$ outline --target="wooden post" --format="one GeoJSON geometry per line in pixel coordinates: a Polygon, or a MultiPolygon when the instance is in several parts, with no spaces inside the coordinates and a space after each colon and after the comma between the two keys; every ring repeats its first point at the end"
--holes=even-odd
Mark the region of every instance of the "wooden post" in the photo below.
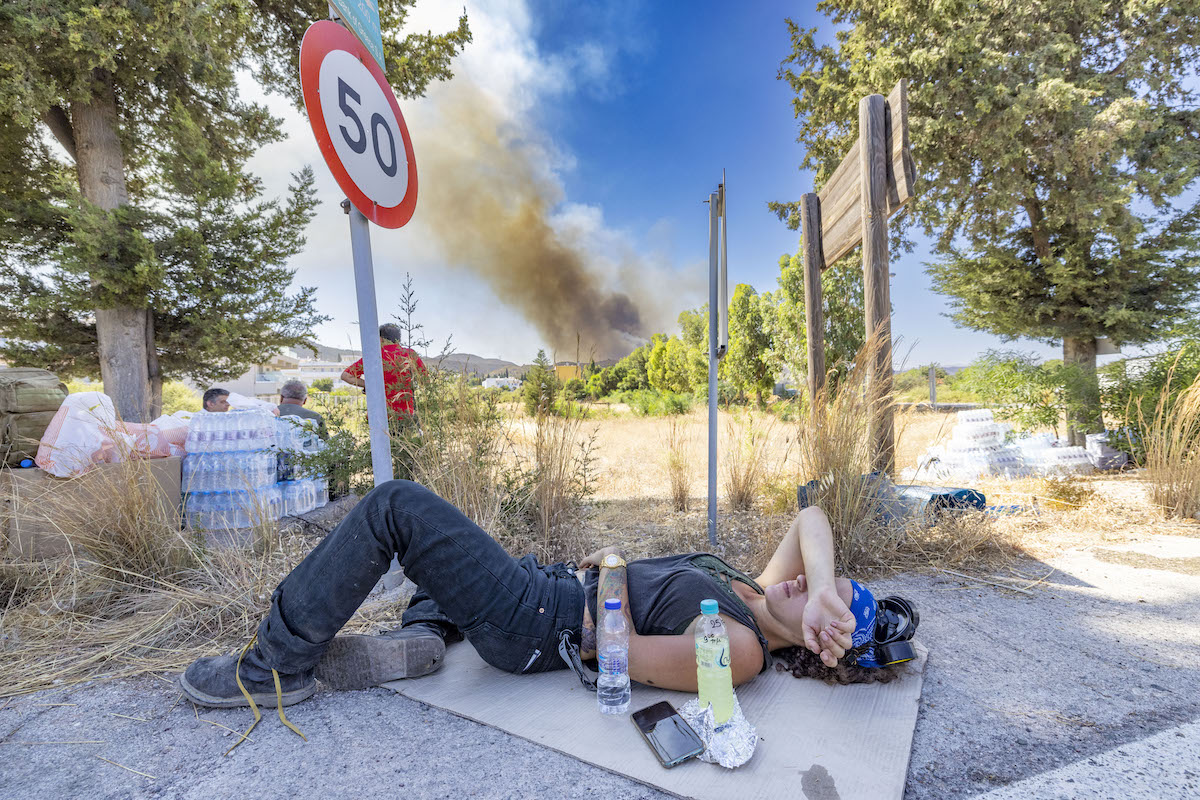
{"type": "Polygon", "coordinates": [[[888,216],[886,122],[886,101],[882,95],[874,94],[860,100],[859,109],[860,143],[859,156],[862,204],[861,224],[863,252],[865,323],[867,339],[876,336],[880,339],[877,357],[868,376],[871,396],[886,398],[872,421],[874,444],[874,469],[887,473],[894,470],[894,439],[891,400],[892,372],[892,354],[887,220],[888,216]]]}
{"type": "Polygon", "coordinates": [[[816,193],[805,193],[801,199],[801,225],[803,244],[804,288],[809,400],[813,403],[824,385],[826,375],[825,352],[823,337],[824,333],[822,283],[821,274],[825,266],[823,257],[819,198],[816,193]]]}
{"type": "Polygon", "coordinates": [[[936,365],[930,365],[928,372],[929,394],[929,401],[932,409],[936,411],[937,405],[936,372],[936,365]]]}

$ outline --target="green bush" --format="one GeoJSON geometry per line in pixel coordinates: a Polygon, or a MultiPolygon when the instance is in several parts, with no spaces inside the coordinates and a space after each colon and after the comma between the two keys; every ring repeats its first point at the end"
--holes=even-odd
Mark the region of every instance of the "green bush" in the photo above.
{"type": "Polygon", "coordinates": [[[559,382],[550,363],[543,350],[539,350],[532,366],[525,376],[522,393],[525,410],[529,416],[536,416],[540,413],[552,411],[559,388],[559,382]]]}
{"type": "Polygon", "coordinates": [[[588,396],[584,381],[580,378],[572,378],[566,382],[563,388],[563,394],[568,400],[577,401],[581,400],[588,396]]]}
{"type": "Polygon", "coordinates": [[[162,414],[169,415],[181,410],[186,411],[197,412],[202,409],[202,396],[180,381],[170,381],[163,384],[162,399],[163,403],[162,414]]]}
{"type": "Polygon", "coordinates": [[[693,395],[687,393],[659,392],[648,389],[619,392],[609,397],[612,401],[628,404],[634,412],[643,416],[666,416],[684,414],[691,410],[696,401],[693,395]]]}
{"type": "Polygon", "coordinates": [[[312,381],[310,389],[314,391],[325,392],[332,392],[333,388],[333,378],[319,378],[312,381]]]}
{"type": "Polygon", "coordinates": [[[1125,431],[1120,443],[1113,445],[1130,451],[1137,462],[1141,463],[1144,455],[1143,443],[1146,437],[1148,423],[1155,418],[1155,411],[1161,403],[1165,418],[1171,416],[1175,405],[1184,391],[1200,377],[1200,341],[1186,341],[1176,348],[1145,360],[1139,359],[1132,373],[1127,359],[1114,362],[1100,369],[1101,401],[1107,427],[1125,431]]]}
{"type": "MultiPolygon", "coordinates": [[[[1073,417],[1078,407],[1078,398],[1085,397],[1091,391],[1083,369],[1057,361],[1040,362],[1033,355],[1010,351],[991,350],[955,376],[953,388],[970,392],[982,403],[994,409],[998,417],[1012,421],[1020,428],[1028,430],[1048,428],[1057,432],[1062,416],[1073,417]]],[[[1100,419],[1093,422],[1099,427],[1100,419]]]]}

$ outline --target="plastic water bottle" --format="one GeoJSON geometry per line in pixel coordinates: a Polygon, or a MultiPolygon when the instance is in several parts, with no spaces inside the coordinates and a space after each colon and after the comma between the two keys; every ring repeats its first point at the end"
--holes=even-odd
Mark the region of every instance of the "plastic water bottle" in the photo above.
{"type": "Polygon", "coordinates": [[[601,673],[597,682],[597,700],[599,709],[603,714],[622,715],[627,713],[630,704],[631,692],[628,670],[628,656],[629,630],[621,610],[621,601],[617,598],[607,598],[604,604],[605,611],[599,635],[598,659],[601,673]]]}
{"type": "Polygon", "coordinates": [[[695,640],[699,702],[701,708],[711,704],[716,727],[725,724],[732,715],[734,705],[729,640],[726,629],[718,614],[718,603],[714,598],[701,601],[702,616],[695,629],[695,640]]]}

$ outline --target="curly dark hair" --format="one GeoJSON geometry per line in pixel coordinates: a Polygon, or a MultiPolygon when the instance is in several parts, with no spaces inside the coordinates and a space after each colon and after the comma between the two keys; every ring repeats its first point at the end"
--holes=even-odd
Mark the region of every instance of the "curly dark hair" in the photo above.
{"type": "Polygon", "coordinates": [[[869,643],[856,648],[849,649],[834,669],[826,666],[817,655],[802,646],[791,646],[774,651],[775,667],[776,671],[790,671],[794,677],[801,678],[806,677],[819,679],[829,684],[887,683],[897,679],[906,666],[902,663],[880,668],[859,667],[850,663],[854,658],[868,648],[869,643]]]}

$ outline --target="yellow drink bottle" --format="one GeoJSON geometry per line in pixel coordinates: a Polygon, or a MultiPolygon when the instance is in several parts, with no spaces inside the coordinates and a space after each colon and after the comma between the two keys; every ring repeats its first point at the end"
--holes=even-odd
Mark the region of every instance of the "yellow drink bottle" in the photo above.
{"type": "Polygon", "coordinates": [[[697,664],[698,697],[701,708],[711,704],[713,710],[715,725],[720,726],[727,722],[732,715],[734,705],[729,638],[723,622],[718,615],[719,608],[716,599],[707,599],[701,602],[701,618],[695,627],[695,641],[697,664]]]}

